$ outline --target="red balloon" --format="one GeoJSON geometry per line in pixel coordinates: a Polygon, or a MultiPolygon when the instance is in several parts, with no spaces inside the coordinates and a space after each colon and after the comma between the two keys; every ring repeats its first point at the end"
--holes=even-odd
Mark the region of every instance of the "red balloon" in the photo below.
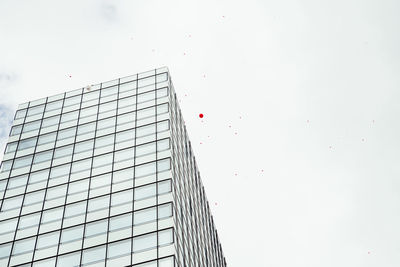
{"type": "Polygon", "coordinates": [[[199,115],[200,118],[203,118],[204,116],[201,112],[199,115]]]}

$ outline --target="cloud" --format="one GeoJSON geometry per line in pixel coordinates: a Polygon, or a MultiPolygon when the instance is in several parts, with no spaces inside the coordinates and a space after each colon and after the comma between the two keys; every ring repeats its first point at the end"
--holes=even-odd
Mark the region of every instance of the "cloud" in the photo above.
{"type": "Polygon", "coordinates": [[[11,126],[13,121],[13,117],[14,113],[13,109],[9,107],[4,104],[0,104],[0,138],[3,138],[8,136],[9,130],[11,126]]]}
{"type": "Polygon", "coordinates": [[[17,80],[17,75],[15,73],[11,72],[0,72],[0,88],[3,87],[5,87],[17,80]]]}

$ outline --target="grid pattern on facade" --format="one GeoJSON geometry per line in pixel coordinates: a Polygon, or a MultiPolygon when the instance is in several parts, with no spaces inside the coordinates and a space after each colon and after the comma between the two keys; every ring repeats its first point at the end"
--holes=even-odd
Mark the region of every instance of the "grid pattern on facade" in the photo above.
{"type": "Polygon", "coordinates": [[[177,103],[166,67],[22,104],[18,107],[5,151],[0,173],[0,266],[135,266],[146,267],[195,266],[226,266],[207,202],[177,103]]]}

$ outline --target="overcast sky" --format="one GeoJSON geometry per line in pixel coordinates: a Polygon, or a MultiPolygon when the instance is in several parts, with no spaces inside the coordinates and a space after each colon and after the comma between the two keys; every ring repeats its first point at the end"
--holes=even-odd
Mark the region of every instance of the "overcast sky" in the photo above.
{"type": "Polygon", "coordinates": [[[373,267],[400,267],[400,90],[400,2],[395,0],[317,0],[177,1],[162,0],[108,1],[27,1],[1,0],[0,5],[0,123],[1,149],[5,145],[16,104],[163,66],[169,67],[202,177],[226,258],[229,267],[257,266],[274,267],[373,267]]]}

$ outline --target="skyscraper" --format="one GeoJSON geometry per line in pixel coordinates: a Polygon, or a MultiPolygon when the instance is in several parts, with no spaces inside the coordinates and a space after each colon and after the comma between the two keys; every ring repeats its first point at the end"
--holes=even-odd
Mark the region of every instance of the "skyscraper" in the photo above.
{"type": "Polygon", "coordinates": [[[225,260],[186,131],[176,96],[167,68],[166,67],[94,85],[22,104],[18,107],[5,151],[0,173],[0,266],[97,266],[181,267],[226,266],[225,260]]]}

